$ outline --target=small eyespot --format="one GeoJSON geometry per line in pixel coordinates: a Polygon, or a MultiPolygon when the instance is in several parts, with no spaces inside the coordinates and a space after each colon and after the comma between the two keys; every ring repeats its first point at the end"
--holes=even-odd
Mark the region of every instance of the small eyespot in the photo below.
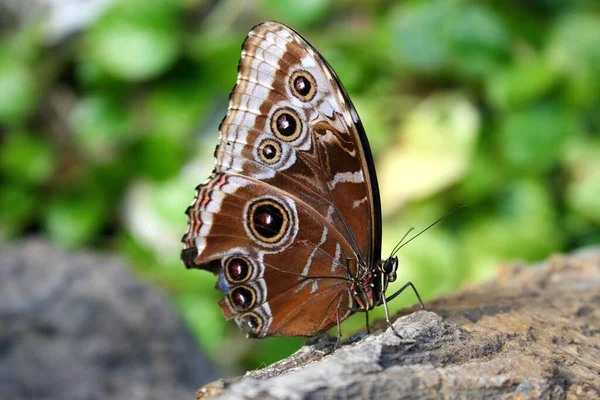
{"type": "Polygon", "coordinates": [[[255,337],[259,335],[262,329],[263,323],[262,318],[258,314],[253,312],[250,312],[245,314],[240,317],[241,324],[240,326],[242,331],[248,335],[248,336],[255,337]]]}
{"type": "Polygon", "coordinates": [[[284,108],[276,110],[271,119],[271,131],[280,139],[287,142],[291,142],[299,137],[302,131],[302,124],[296,112],[289,108],[284,108]]]}
{"type": "Polygon", "coordinates": [[[267,164],[273,164],[277,162],[281,157],[281,148],[280,144],[273,140],[266,139],[262,141],[259,145],[258,153],[261,160],[267,164]]]}
{"type": "Polygon", "coordinates": [[[271,244],[278,242],[284,235],[287,231],[289,226],[289,215],[285,208],[277,202],[271,199],[257,201],[249,206],[246,222],[253,237],[259,241],[271,244]]]}
{"type": "Polygon", "coordinates": [[[241,283],[247,281],[251,276],[253,272],[253,266],[251,262],[247,259],[243,257],[232,257],[225,261],[224,265],[224,269],[226,277],[229,282],[236,283],[241,283]]]}
{"type": "Polygon", "coordinates": [[[290,85],[292,94],[300,100],[304,102],[309,101],[313,99],[316,93],[316,82],[313,76],[309,72],[302,70],[300,70],[293,73],[290,78],[290,85]]]}
{"type": "Polygon", "coordinates": [[[238,286],[232,290],[229,294],[230,302],[237,310],[241,311],[245,311],[253,307],[256,301],[256,294],[252,288],[248,286],[238,286]]]}

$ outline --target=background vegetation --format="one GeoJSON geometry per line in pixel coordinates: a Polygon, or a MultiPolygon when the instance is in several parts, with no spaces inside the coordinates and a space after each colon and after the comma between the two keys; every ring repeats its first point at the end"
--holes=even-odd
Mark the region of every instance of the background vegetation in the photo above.
{"type": "MultiPolygon", "coordinates": [[[[423,228],[459,204],[467,206],[401,250],[398,286],[411,279],[426,299],[455,289],[465,282],[490,278],[499,265],[514,259],[539,260],[552,253],[600,243],[600,13],[598,2],[581,0],[481,1],[396,1],[265,0],[253,2],[186,0],[130,0],[112,3],[76,36],[50,41],[45,18],[5,32],[0,39],[0,240],[14,240],[25,235],[42,234],[67,247],[109,249],[127,257],[140,275],[167,291],[198,337],[199,343],[228,374],[274,362],[302,345],[302,338],[246,340],[233,323],[224,320],[217,302],[222,295],[213,288],[216,279],[209,273],[185,270],[179,259],[180,239],[186,228],[185,210],[193,196],[193,189],[212,171],[218,124],[226,111],[228,96],[234,84],[241,43],[252,26],[264,20],[279,20],[297,29],[329,60],[350,93],[367,130],[376,158],[384,212],[384,256],[410,227],[423,228]]],[[[410,292],[391,305],[393,311],[416,301],[410,292]]],[[[345,332],[362,328],[363,315],[345,323],[345,332]]]]}

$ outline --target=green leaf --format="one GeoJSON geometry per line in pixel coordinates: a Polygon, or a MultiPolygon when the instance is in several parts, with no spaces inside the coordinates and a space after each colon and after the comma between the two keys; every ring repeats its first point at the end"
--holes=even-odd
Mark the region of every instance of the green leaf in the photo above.
{"type": "Polygon", "coordinates": [[[501,185],[503,181],[503,170],[498,167],[498,156],[489,151],[481,147],[475,153],[472,165],[459,187],[460,196],[463,202],[467,204],[473,204],[484,200],[488,197],[494,196],[501,189],[501,185]]]}
{"type": "Polygon", "coordinates": [[[134,149],[134,157],[136,158],[140,171],[156,180],[164,180],[176,174],[183,162],[184,143],[174,138],[159,134],[152,134],[145,137],[138,148],[134,149]]]}
{"type": "MultiPolygon", "coordinates": [[[[270,340],[258,341],[255,352],[252,355],[253,357],[245,362],[246,369],[251,370],[261,368],[279,361],[288,357],[305,343],[306,339],[299,337],[271,337],[270,340]]],[[[241,336],[241,333],[236,332],[236,336],[241,336]]]]}
{"type": "Polygon", "coordinates": [[[565,68],[578,68],[584,65],[600,73],[600,48],[598,44],[600,41],[600,16],[595,13],[573,13],[571,14],[566,14],[559,19],[550,38],[550,45],[549,50],[555,62],[565,68]]]}
{"type": "Polygon", "coordinates": [[[3,51],[0,54],[0,123],[16,125],[24,123],[27,118],[31,115],[37,104],[38,98],[38,85],[31,68],[27,63],[9,52],[3,51]]]}
{"type": "Polygon", "coordinates": [[[382,209],[386,215],[397,210],[407,202],[426,199],[435,193],[461,180],[468,171],[479,133],[480,115],[471,101],[460,94],[436,94],[424,101],[407,114],[402,125],[397,128],[401,135],[393,146],[389,146],[376,163],[380,189],[382,209]]]}
{"type": "Polygon", "coordinates": [[[272,20],[278,20],[293,26],[306,26],[322,18],[326,13],[332,2],[331,0],[290,0],[286,1],[276,0],[261,0],[263,12],[267,12],[272,15],[272,20]]]}
{"type": "Polygon", "coordinates": [[[556,213],[548,189],[542,184],[534,180],[523,179],[507,184],[503,195],[497,199],[497,203],[495,207],[482,210],[483,214],[471,211],[472,221],[467,229],[462,234],[462,253],[469,266],[471,279],[489,279],[495,270],[501,263],[514,259],[525,259],[529,261],[539,260],[546,257],[552,252],[560,249],[563,241],[561,231],[558,226],[556,213]]]}
{"type": "Polygon", "coordinates": [[[395,50],[394,57],[399,64],[418,71],[428,73],[449,69],[463,73],[480,75],[487,72],[500,62],[508,47],[508,35],[500,19],[484,5],[455,2],[423,2],[403,6],[391,15],[389,22],[392,39],[392,46],[395,50]]]}
{"type": "Polygon", "coordinates": [[[566,82],[565,89],[567,99],[578,106],[594,104],[600,97],[600,83],[597,77],[600,75],[600,32],[600,16],[594,13],[574,13],[560,17],[549,39],[547,54],[548,63],[556,69],[561,71],[566,82]]]}
{"type": "MultiPolygon", "coordinates": [[[[177,297],[176,302],[178,308],[205,350],[212,355],[216,356],[223,351],[223,338],[227,331],[227,324],[234,321],[227,322],[223,317],[221,309],[217,303],[218,296],[205,296],[191,293],[177,297]]],[[[215,294],[218,292],[211,288],[215,294]]],[[[209,279],[214,279],[211,275],[209,279]]]]}
{"type": "Polygon", "coordinates": [[[569,114],[557,107],[545,106],[525,111],[508,114],[502,122],[500,133],[498,137],[498,145],[504,160],[513,171],[519,174],[527,174],[533,176],[550,169],[558,163],[565,138],[578,131],[576,120],[569,114]]]}
{"type": "MultiPolygon", "coordinates": [[[[390,284],[388,294],[396,291],[408,281],[415,282],[419,291],[423,296],[432,297],[452,290],[459,284],[461,279],[460,262],[458,258],[458,251],[460,247],[455,235],[445,231],[437,226],[436,229],[429,232],[425,235],[412,242],[398,253],[400,267],[397,281],[390,284]]],[[[404,297],[404,305],[416,304],[417,300],[412,291],[408,291],[404,297]]],[[[408,229],[398,229],[393,236],[398,240],[408,229]]]]}
{"type": "Polygon", "coordinates": [[[15,181],[31,185],[38,185],[47,181],[53,174],[55,170],[57,162],[54,150],[49,143],[41,138],[18,132],[12,132],[7,135],[3,144],[0,148],[0,169],[4,175],[15,181]]]}
{"type": "Polygon", "coordinates": [[[37,216],[35,211],[36,203],[36,195],[30,189],[18,184],[6,185],[0,186],[0,239],[4,239],[18,235],[26,225],[34,221],[37,216]]]}
{"type": "Polygon", "coordinates": [[[78,143],[84,151],[94,159],[101,159],[113,157],[116,149],[122,144],[130,140],[130,120],[127,109],[119,97],[109,92],[92,94],[78,103],[72,115],[72,125],[78,143]]]}
{"type": "Polygon", "coordinates": [[[586,137],[582,138],[577,137],[573,140],[565,153],[565,162],[570,178],[566,188],[565,198],[569,208],[579,215],[596,224],[600,224],[600,142],[599,140],[586,137]]]}
{"type": "Polygon", "coordinates": [[[487,82],[488,86],[488,95],[492,104],[500,108],[507,108],[525,105],[541,98],[548,93],[559,77],[557,71],[545,59],[539,58],[525,62],[513,64],[505,69],[494,74],[491,77],[487,82]]]}
{"type": "Polygon", "coordinates": [[[75,77],[79,86],[87,93],[94,90],[105,92],[118,93],[122,93],[126,87],[128,83],[108,72],[98,60],[89,57],[80,60],[75,66],[75,77]]]}
{"type": "Polygon", "coordinates": [[[504,62],[505,57],[508,52],[509,40],[508,32],[498,14],[482,4],[473,3],[469,4],[465,3],[461,6],[455,6],[447,19],[439,22],[448,25],[443,34],[449,39],[450,53],[450,63],[456,71],[477,77],[484,77],[504,62]]]}
{"type": "Polygon", "coordinates": [[[207,92],[215,91],[219,97],[224,96],[222,92],[228,93],[235,84],[236,80],[237,71],[236,67],[240,58],[240,39],[245,33],[229,31],[224,32],[220,31],[203,31],[192,37],[186,51],[192,59],[198,63],[201,69],[203,76],[210,77],[210,79],[203,79],[201,82],[207,92]]]}
{"type": "Polygon", "coordinates": [[[178,11],[176,3],[164,0],[129,0],[124,2],[118,2],[103,15],[92,28],[89,37],[89,55],[99,63],[105,69],[119,78],[131,81],[139,81],[153,78],[163,73],[174,64],[179,54],[182,44],[181,26],[178,20],[178,11]]]}
{"type": "Polygon", "coordinates": [[[145,102],[147,118],[144,122],[148,129],[157,134],[169,136],[181,140],[187,140],[194,131],[205,112],[210,98],[204,83],[208,77],[203,75],[195,66],[188,65],[184,68],[177,68],[171,76],[161,82],[150,94],[145,102]]]}
{"type": "Polygon", "coordinates": [[[88,243],[94,239],[104,225],[107,214],[106,203],[103,199],[90,193],[82,194],[74,194],[63,194],[53,199],[45,210],[44,228],[51,238],[69,247],[77,247],[88,243]]]}
{"type": "Polygon", "coordinates": [[[439,2],[434,4],[416,4],[400,9],[391,18],[393,49],[397,60],[400,64],[416,70],[427,71],[434,71],[439,69],[447,63],[449,58],[449,49],[447,41],[442,32],[440,25],[448,11],[448,7],[439,2]]]}

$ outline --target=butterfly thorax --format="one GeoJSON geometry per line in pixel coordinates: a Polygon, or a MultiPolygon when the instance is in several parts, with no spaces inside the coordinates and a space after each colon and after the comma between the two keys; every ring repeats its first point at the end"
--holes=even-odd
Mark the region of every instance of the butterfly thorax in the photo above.
{"type": "Polygon", "coordinates": [[[388,284],[396,280],[396,271],[398,262],[396,257],[390,257],[389,259],[378,262],[376,266],[369,268],[364,267],[360,268],[356,278],[353,281],[350,287],[355,302],[358,308],[369,310],[382,304],[388,284]]]}

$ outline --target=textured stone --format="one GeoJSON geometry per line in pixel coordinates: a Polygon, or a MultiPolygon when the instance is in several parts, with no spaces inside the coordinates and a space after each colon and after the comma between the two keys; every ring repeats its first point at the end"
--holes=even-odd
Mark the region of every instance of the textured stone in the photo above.
{"type": "Polygon", "coordinates": [[[192,397],[199,381],[209,381],[216,378],[216,374],[200,352],[191,334],[165,297],[156,290],[136,279],[122,262],[114,258],[85,252],[67,253],[40,239],[31,239],[20,243],[0,246],[0,399],[175,399],[192,397]]]}
{"type": "MultiPolygon", "coordinates": [[[[421,311],[395,318],[394,326],[404,339],[395,336],[382,320],[375,323],[376,332],[363,338],[352,338],[334,352],[332,339],[305,346],[287,359],[261,370],[249,372],[245,376],[217,381],[203,387],[197,393],[198,398],[247,399],[345,399],[349,398],[398,399],[528,399],[532,398],[557,399],[600,398],[600,248],[579,251],[569,255],[552,257],[549,261],[529,267],[519,264],[502,267],[494,281],[470,287],[458,293],[426,303],[427,311],[421,311]]],[[[404,310],[398,314],[406,314],[415,310],[404,310]]]]}

